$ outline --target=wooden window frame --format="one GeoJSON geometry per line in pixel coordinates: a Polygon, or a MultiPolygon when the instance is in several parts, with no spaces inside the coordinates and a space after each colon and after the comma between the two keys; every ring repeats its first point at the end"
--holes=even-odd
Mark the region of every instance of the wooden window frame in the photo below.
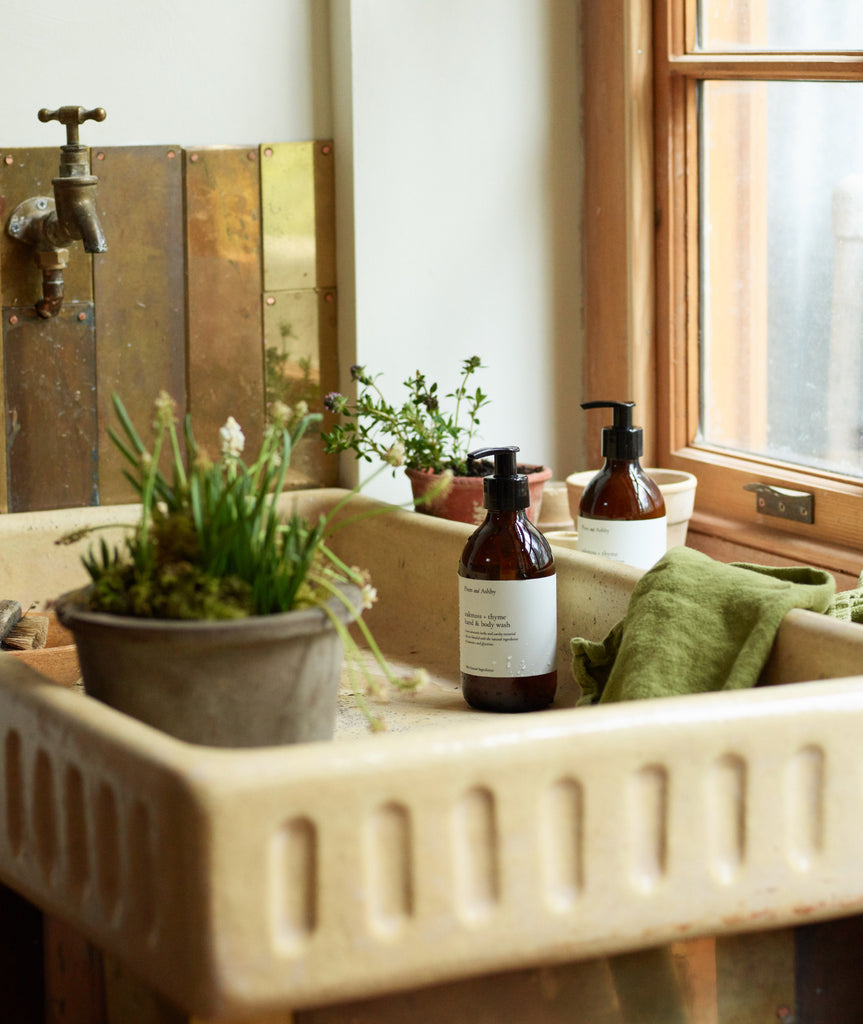
{"type": "MultiPolygon", "coordinates": [[[[627,397],[635,401],[646,436],[645,464],[688,470],[699,478],[692,530],[779,561],[812,563],[854,577],[860,571],[863,548],[863,482],[754,457],[733,455],[695,443],[698,415],[698,249],[698,192],[694,161],[697,151],[696,84],[699,79],[734,79],[742,73],[761,80],[863,81],[863,53],[700,53],[694,47],[695,0],[605,0],[602,4],[586,2],[583,9],[585,176],[585,398],[627,397]],[[815,523],[810,525],[758,514],[754,494],[743,487],[752,481],[805,490],[815,494],[815,523]]],[[[598,423],[588,422],[588,438],[597,433],[598,423]]]]}

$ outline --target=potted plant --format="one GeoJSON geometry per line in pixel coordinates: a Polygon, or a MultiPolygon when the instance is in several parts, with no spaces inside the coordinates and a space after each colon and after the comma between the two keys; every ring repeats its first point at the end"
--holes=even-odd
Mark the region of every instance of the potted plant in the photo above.
{"type": "MultiPolygon", "coordinates": [[[[324,399],[325,408],[342,418],[329,432],[322,434],[326,453],[352,452],[369,463],[378,459],[404,466],[419,510],[444,518],[471,523],[483,521],[483,478],[494,470],[491,461],[469,459],[480,420],[478,413],[491,401],[478,385],[474,390],[470,380],[482,366],[480,356],[464,359],[459,386],[446,395],[418,369],[404,384],[407,394],[400,405],[388,402],[377,383],[380,375],[373,376],[361,365],[351,367],[351,379],[359,386],[355,403],[341,393],[330,393],[324,399]]],[[[527,515],[534,522],[538,515],[544,483],[551,477],[551,470],[545,466],[519,464],[519,472],[528,474],[531,502],[527,515]]]]}
{"type": "MultiPolygon", "coordinates": [[[[190,416],[185,418],[183,459],[172,399],[163,392],[157,401],[152,449],[146,448],[118,396],[113,401],[123,434],[109,428],[110,436],[128,462],[127,477],[140,498],[142,512],[121,546],[109,547],[103,539],[82,558],[92,582],[54,602],[58,618],[75,636],[85,689],[92,696],[184,740],[220,746],[256,746],[329,738],[333,732],[344,651],[358,653],[347,624],[356,621],[391,683],[410,687],[419,681],[395,679],[360,615],[373,601],[375,592],[364,572],[341,562],[328,546],[341,505],[311,522],[296,512],[284,517],[278,504],[293,449],[317,416],[275,402],[259,453],[249,466],[242,461],[244,433],[232,417],[220,431],[220,456],[213,461],[194,439],[190,416]],[[158,466],[166,447],[170,469],[166,475],[158,466]]],[[[69,543],[92,532],[86,528],[60,540],[69,543]]]]}

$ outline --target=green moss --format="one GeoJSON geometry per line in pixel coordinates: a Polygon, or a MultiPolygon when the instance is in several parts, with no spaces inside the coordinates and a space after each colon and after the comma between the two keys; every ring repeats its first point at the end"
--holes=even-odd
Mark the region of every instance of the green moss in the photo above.
{"type": "Polygon", "coordinates": [[[140,578],[132,564],[119,564],[105,571],[93,585],[89,605],[92,610],[122,615],[163,619],[226,619],[243,617],[254,614],[252,587],[247,583],[233,576],[216,579],[207,576],[191,563],[180,561],[161,564],[150,576],[140,578]]]}
{"type": "Polygon", "coordinates": [[[152,571],[142,571],[131,561],[118,561],[101,572],[95,580],[90,601],[91,609],[108,613],[160,619],[224,619],[244,617],[255,613],[252,585],[232,574],[217,578],[205,573],[198,563],[200,544],[191,519],[183,514],[161,515],[156,516],[150,531],[154,557],[152,571]]]}

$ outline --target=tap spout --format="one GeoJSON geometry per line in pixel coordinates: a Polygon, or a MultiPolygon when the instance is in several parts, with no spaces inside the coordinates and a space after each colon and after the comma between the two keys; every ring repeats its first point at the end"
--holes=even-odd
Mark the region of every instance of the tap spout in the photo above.
{"type": "Polygon", "coordinates": [[[60,177],[53,179],[56,208],[55,214],[48,217],[44,233],[46,239],[53,248],[62,248],[78,238],[82,241],[84,249],[89,253],[107,252],[107,243],[96,208],[96,190],[98,179],[90,174],[74,177],[60,177]]]}

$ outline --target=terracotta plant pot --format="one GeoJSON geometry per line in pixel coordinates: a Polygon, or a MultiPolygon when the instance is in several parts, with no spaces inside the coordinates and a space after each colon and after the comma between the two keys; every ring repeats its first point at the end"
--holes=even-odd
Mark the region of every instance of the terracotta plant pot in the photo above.
{"type": "MultiPolygon", "coordinates": [[[[86,693],[114,708],[185,741],[219,747],[260,747],[332,738],[343,659],[342,643],[327,613],[321,607],[235,620],[181,621],[127,617],[88,611],[81,603],[80,590],[60,597],[55,606],[59,621],[74,634],[86,693]]],[[[328,604],[341,621],[347,622],[356,617],[336,598],[328,604]]],[[[358,609],[359,589],[345,588],[351,603],[358,609]]]]}
{"type": "MultiPolygon", "coordinates": [[[[441,518],[478,525],[483,522],[486,512],[483,506],[483,476],[455,476],[448,493],[417,506],[417,510],[441,518]]],[[[548,466],[518,465],[518,472],[527,474],[531,504],[527,510],[527,517],[535,524],[539,516],[544,485],[553,473],[548,466]]],[[[421,498],[440,481],[440,476],[429,471],[407,468],[405,472],[411,483],[414,500],[421,498]]]]}

